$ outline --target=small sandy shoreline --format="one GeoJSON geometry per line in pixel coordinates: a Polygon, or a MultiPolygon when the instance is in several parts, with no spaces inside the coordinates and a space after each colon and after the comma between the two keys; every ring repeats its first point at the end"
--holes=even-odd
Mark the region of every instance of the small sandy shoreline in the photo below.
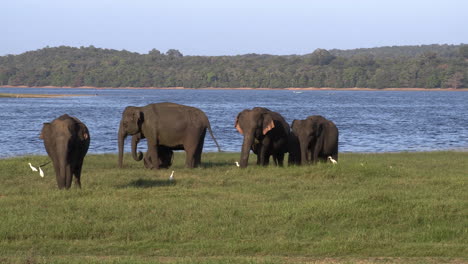
{"type": "Polygon", "coordinates": [[[78,87],[64,86],[37,86],[33,87],[27,86],[17,86],[5,85],[0,87],[0,89],[5,88],[30,88],[49,89],[47,88],[56,89],[92,89],[96,90],[113,89],[134,89],[157,90],[222,90],[226,89],[231,90],[274,90],[311,91],[468,91],[468,88],[457,89],[449,88],[385,88],[381,89],[371,88],[330,88],[332,87],[318,88],[314,87],[302,88],[291,87],[285,88],[253,88],[249,87],[231,88],[210,87],[204,88],[171,87],[104,87],[82,86],[78,87]]]}
{"type": "Polygon", "coordinates": [[[84,96],[88,96],[90,95],[86,95],[60,94],[25,94],[7,93],[0,93],[0,98],[56,98],[65,97],[84,96]]]}

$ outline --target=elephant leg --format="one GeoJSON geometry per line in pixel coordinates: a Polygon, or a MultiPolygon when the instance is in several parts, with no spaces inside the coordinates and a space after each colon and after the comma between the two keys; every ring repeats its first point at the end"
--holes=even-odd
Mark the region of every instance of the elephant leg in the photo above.
{"type": "Polygon", "coordinates": [[[270,154],[266,153],[263,153],[259,155],[260,157],[260,165],[264,166],[268,166],[270,161],[270,154]]]}
{"type": "Polygon", "coordinates": [[[201,165],[201,158],[203,150],[204,141],[205,135],[205,133],[202,133],[202,135],[198,144],[195,154],[194,158],[195,160],[195,167],[197,167],[201,165]]]}
{"type": "Polygon", "coordinates": [[[54,167],[54,171],[56,176],[56,180],[57,184],[59,183],[60,175],[60,169],[59,162],[54,154],[50,153],[49,156],[51,158],[53,167],[54,167]]]}
{"type": "MultiPolygon", "coordinates": [[[[250,150],[256,155],[257,159],[257,160],[256,164],[259,165],[261,164],[260,158],[261,146],[262,148],[261,144],[255,143],[250,147],[250,150]]],[[[256,139],[255,140],[256,142],[256,139]]]]}
{"type": "Polygon", "coordinates": [[[158,154],[160,161],[160,168],[164,168],[165,169],[169,168],[172,164],[173,152],[170,148],[161,146],[158,149],[158,154]]]}
{"type": "Polygon", "coordinates": [[[269,165],[270,153],[269,155],[268,151],[271,141],[269,137],[265,137],[262,143],[262,145],[259,155],[260,153],[260,161],[261,165],[265,166],[269,165]]]}
{"type": "Polygon", "coordinates": [[[62,177],[62,174],[61,176],[59,172],[59,175],[56,176],[57,181],[57,185],[59,189],[64,189],[66,186],[65,177],[62,177]]]}
{"type": "Polygon", "coordinates": [[[81,189],[81,182],[80,180],[81,176],[81,172],[82,168],[83,160],[80,160],[75,166],[73,174],[74,174],[75,182],[76,186],[81,189]]]}
{"type": "Polygon", "coordinates": [[[67,163],[65,169],[65,188],[68,189],[71,187],[72,181],[72,168],[71,164],[67,163]]]}
{"type": "Polygon", "coordinates": [[[312,165],[313,164],[317,162],[318,162],[318,160],[320,155],[320,151],[316,145],[313,145],[309,150],[311,161],[312,165]]]}
{"type": "Polygon", "coordinates": [[[338,161],[338,150],[337,143],[335,146],[331,147],[329,153],[331,154],[327,155],[327,159],[328,161],[328,156],[331,156],[334,160],[338,161]]]}
{"type": "Polygon", "coordinates": [[[282,153],[278,153],[274,156],[276,156],[277,162],[275,162],[275,165],[282,167],[283,167],[284,163],[283,165],[284,161],[284,155],[286,154],[282,153]]]}
{"type": "Polygon", "coordinates": [[[186,156],[185,167],[190,168],[195,168],[195,156],[197,151],[197,147],[192,145],[188,145],[190,146],[184,146],[186,154],[186,156]]]}
{"type": "Polygon", "coordinates": [[[71,169],[66,156],[61,156],[63,157],[59,157],[58,166],[58,173],[56,174],[57,178],[57,182],[59,190],[60,189],[67,188],[68,184],[67,185],[67,180],[71,173],[71,169]]]}
{"type": "Polygon", "coordinates": [[[201,158],[202,152],[201,150],[197,150],[195,154],[194,161],[194,167],[199,167],[201,164],[201,158]]]}
{"type": "Polygon", "coordinates": [[[268,166],[270,161],[270,156],[272,155],[266,154],[264,158],[263,165],[264,166],[268,166]]]}
{"type": "Polygon", "coordinates": [[[171,149],[167,148],[162,152],[160,154],[161,163],[160,167],[163,168],[169,168],[172,164],[173,155],[173,151],[171,149]]]}
{"type": "Polygon", "coordinates": [[[58,188],[61,189],[65,187],[65,182],[63,181],[64,179],[61,175],[61,171],[59,162],[58,160],[54,158],[53,160],[53,164],[56,176],[56,180],[58,188]]]}
{"type": "Polygon", "coordinates": [[[323,149],[319,151],[318,150],[317,162],[327,162],[328,160],[328,156],[330,155],[327,155],[325,151],[323,149]]]}
{"type": "Polygon", "coordinates": [[[318,156],[316,151],[309,151],[308,153],[309,163],[312,163],[313,164],[317,162],[318,160],[318,156]]]}
{"type": "Polygon", "coordinates": [[[289,153],[288,158],[288,166],[297,165],[297,161],[298,163],[297,159],[294,154],[289,153]]]}
{"type": "Polygon", "coordinates": [[[272,155],[273,159],[273,162],[275,166],[278,166],[278,160],[276,154],[274,154],[272,155]]]}
{"type": "Polygon", "coordinates": [[[149,150],[148,152],[144,154],[144,156],[143,160],[145,168],[149,169],[153,169],[152,160],[150,156],[149,150]]]}
{"type": "Polygon", "coordinates": [[[159,158],[156,144],[153,144],[148,141],[148,145],[147,158],[148,162],[150,165],[149,167],[152,169],[159,169],[159,158]]]}
{"type": "Polygon", "coordinates": [[[76,178],[76,182],[77,186],[81,189],[81,178],[82,168],[84,160],[85,155],[83,155],[80,159],[78,165],[77,164],[76,178]]]}
{"type": "Polygon", "coordinates": [[[78,173],[78,171],[76,172],[75,173],[75,185],[79,188],[81,189],[81,180],[80,182],[81,174],[81,170],[80,168],[78,173]]]}
{"type": "Polygon", "coordinates": [[[186,151],[186,158],[185,167],[188,168],[195,168],[195,159],[194,155],[195,151],[193,150],[189,150],[191,151],[186,151]]]}
{"type": "Polygon", "coordinates": [[[321,155],[321,157],[320,157],[323,162],[328,162],[329,160],[328,161],[328,156],[331,156],[329,155],[321,155]]]}

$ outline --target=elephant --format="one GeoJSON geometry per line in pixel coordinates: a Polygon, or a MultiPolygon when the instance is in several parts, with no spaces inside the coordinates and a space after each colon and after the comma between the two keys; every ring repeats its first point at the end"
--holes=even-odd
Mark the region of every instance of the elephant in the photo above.
{"type": "Polygon", "coordinates": [[[77,187],[81,188],[81,181],[80,181],[83,162],[85,156],[88,150],[90,142],[90,137],[88,129],[85,124],[81,122],[78,118],[65,114],[49,123],[44,123],[39,139],[43,139],[46,151],[51,159],[55,170],[57,183],[59,190],[64,188],[69,189],[71,186],[72,176],[75,176],[75,183],[77,187]]]}
{"type": "Polygon", "coordinates": [[[288,152],[288,140],[290,133],[290,129],[289,125],[281,115],[266,108],[260,107],[255,107],[251,109],[245,109],[237,115],[234,125],[238,132],[244,136],[241,152],[240,163],[240,167],[243,168],[247,167],[250,150],[252,150],[257,156],[257,165],[261,165],[265,166],[269,164],[269,159],[272,155],[275,165],[283,166],[284,155],[288,152]]]}
{"type": "MultiPolygon", "coordinates": [[[[144,160],[144,166],[147,168],[152,169],[152,163],[150,158],[147,154],[143,155],[141,151],[137,153],[137,146],[140,140],[144,138],[145,137],[141,134],[143,133],[138,133],[132,136],[132,155],[134,159],[134,160],[139,161],[144,160]]],[[[169,168],[172,164],[173,156],[173,152],[170,148],[163,146],[158,146],[157,150],[158,152],[158,156],[159,160],[160,168],[169,168]]]]}
{"type": "Polygon", "coordinates": [[[300,165],[301,158],[301,154],[299,141],[297,136],[295,136],[291,131],[288,141],[288,153],[289,151],[288,160],[288,165],[300,165]]]}
{"type": "Polygon", "coordinates": [[[132,155],[141,161],[141,153],[137,156],[136,151],[137,149],[138,137],[147,139],[148,148],[145,159],[148,168],[159,169],[166,164],[159,156],[167,155],[172,157],[172,150],[185,150],[186,154],[185,167],[192,168],[198,167],[201,163],[201,157],[207,128],[219,151],[221,150],[212,132],[209,121],[205,113],[201,110],[197,108],[168,102],[162,103],[154,103],[142,107],[128,106],[123,111],[118,134],[118,146],[119,150],[118,163],[119,167],[123,168],[123,155],[125,138],[129,135],[141,134],[132,140],[132,155]]]}
{"type": "Polygon", "coordinates": [[[299,143],[300,155],[296,157],[295,163],[298,164],[315,163],[320,160],[326,161],[330,155],[334,160],[338,161],[338,141],[339,133],[336,124],[320,115],[308,116],[305,120],[293,120],[291,127],[292,131],[292,136],[296,138],[299,143]]]}

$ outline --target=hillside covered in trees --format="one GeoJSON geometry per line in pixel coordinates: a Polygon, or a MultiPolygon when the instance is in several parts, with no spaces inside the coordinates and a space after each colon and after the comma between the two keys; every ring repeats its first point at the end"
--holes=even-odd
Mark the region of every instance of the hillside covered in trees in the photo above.
{"type": "Polygon", "coordinates": [[[36,50],[17,55],[0,56],[0,85],[56,86],[137,87],[184,87],[195,88],[212,87],[229,88],[246,87],[259,88],[322,87],[345,88],[351,87],[374,88],[468,88],[468,45],[424,45],[422,46],[403,46],[348,50],[330,50],[318,49],[309,54],[280,56],[260,54],[250,54],[234,56],[185,56],[177,50],[172,49],[164,53],[154,49],[147,54],[97,48],[92,46],[79,48],[63,46],[36,50]]]}

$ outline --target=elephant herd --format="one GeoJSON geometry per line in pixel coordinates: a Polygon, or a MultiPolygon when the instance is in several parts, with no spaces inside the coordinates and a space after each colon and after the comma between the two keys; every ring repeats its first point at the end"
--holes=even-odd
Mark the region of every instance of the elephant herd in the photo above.
{"type": "Polygon", "coordinates": [[[288,165],[298,165],[314,163],[320,160],[327,161],[328,157],[338,161],[338,129],[334,123],[320,115],[310,116],[304,120],[293,120],[291,127],[280,114],[263,107],[256,107],[244,110],[237,115],[235,122],[235,127],[244,137],[241,152],[240,163],[240,167],[247,167],[250,150],[257,155],[257,165],[267,166],[271,155],[275,165],[283,166],[285,153],[289,152],[288,165]]]}
{"type": "MultiPolygon", "coordinates": [[[[219,151],[221,150],[214,136],[208,119],[205,113],[198,108],[167,102],[150,104],[142,107],[127,106],[123,112],[118,132],[118,164],[121,169],[123,165],[124,142],[127,136],[132,135],[131,149],[132,157],[137,161],[144,160],[144,166],[150,169],[169,168],[172,164],[174,150],[182,150],[186,152],[185,167],[194,168],[200,165],[206,130],[208,130],[219,151]],[[139,142],[146,137],[148,148],[145,154],[136,150],[139,142]]],[[[320,160],[327,161],[330,157],[338,161],[338,130],[334,123],[319,115],[311,116],[304,120],[294,120],[290,126],[280,114],[263,107],[255,107],[241,111],[235,119],[235,128],[244,137],[241,150],[240,167],[247,167],[250,151],[257,155],[257,165],[267,166],[271,155],[276,166],[283,166],[285,154],[289,153],[288,165],[299,165],[316,162],[320,160]]],[[[71,187],[71,182],[74,175],[76,185],[81,188],[80,177],[84,158],[88,150],[90,142],[90,136],[87,126],[77,118],[65,114],[49,123],[44,123],[40,137],[44,142],[45,148],[53,164],[59,189],[71,187]]]]}

